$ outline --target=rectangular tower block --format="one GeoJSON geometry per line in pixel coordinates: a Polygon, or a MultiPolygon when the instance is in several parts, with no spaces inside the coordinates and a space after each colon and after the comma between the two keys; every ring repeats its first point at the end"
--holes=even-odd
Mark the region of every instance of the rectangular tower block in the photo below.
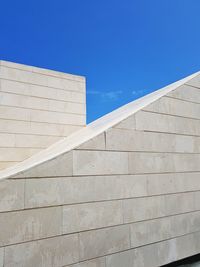
{"type": "Polygon", "coordinates": [[[85,90],[85,79],[84,77],[28,66],[4,61],[0,61],[0,169],[3,169],[23,160],[56,142],[60,139],[67,136],[85,126],[86,121],[85,90]]]}

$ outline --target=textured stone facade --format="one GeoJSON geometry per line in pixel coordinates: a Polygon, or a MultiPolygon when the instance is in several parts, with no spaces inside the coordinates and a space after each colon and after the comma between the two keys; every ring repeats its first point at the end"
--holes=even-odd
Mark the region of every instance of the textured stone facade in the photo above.
{"type": "Polygon", "coordinates": [[[69,151],[0,182],[0,267],[10,267],[62,267],[154,267],[163,265],[195,254],[200,253],[200,75],[196,77],[133,114],[122,121],[103,131],[96,136],[69,151]]]}
{"type": "Polygon", "coordinates": [[[86,122],[85,93],[85,81],[84,77],[77,76],[43,69],[4,61],[0,61],[0,169],[4,169],[28,158],[34,154],[85,126],[86,122]]]}

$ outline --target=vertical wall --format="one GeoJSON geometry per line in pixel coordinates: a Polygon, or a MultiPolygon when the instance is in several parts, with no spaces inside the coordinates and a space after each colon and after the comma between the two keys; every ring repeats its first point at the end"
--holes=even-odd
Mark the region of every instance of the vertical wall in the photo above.
{"type": "Polygon", "coordinates": [[[14,177],[0,182],[0,267],[33,267],[37,266],[54,267],[155,267],[200,253],[200,85],[199,76],[186,85],[182,86],[92,139],[73,150],[25,171],[14,177]]]}
{"type": "Polygon", "coordinates": [[[39,68],[2,61],[0,61],[0,169],[8,167],[18,162],[47,147],[53,143],[79,129],[85,125],[86,121],[85,94],[85,78],[83,77],[67,74],[39,68]]]}

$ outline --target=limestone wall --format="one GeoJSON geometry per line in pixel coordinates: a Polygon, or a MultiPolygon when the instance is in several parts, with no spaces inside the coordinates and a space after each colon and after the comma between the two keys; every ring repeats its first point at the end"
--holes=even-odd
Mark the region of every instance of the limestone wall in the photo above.
{"type": "Polygon", "coordinates": [[[188,84],[180,87],[111,128],[73,150],[58,157],[35,167],[11,178],[0,182],[0,266],[9,267],[30,267],[48,266],[59,267],[63,266],[78,267],[151,267],[160,266],[195,254],[200,253],[200,84],[200,75],[188,84]]]}
{"type": "Polygon", "coordinates": [[[0,61],[0,169],[8,167],[27,158],[54,143],[60,139],[85,126],[86,120],[85,97],[85,79],[82,77],[29,66],[2,61],[0,61]]]}

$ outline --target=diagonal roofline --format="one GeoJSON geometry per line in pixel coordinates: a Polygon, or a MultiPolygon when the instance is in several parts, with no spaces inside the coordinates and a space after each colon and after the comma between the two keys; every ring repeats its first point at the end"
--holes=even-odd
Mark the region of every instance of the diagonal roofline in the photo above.
{"type": "Polygon", "coordinates": [[[76,132],[69,136],[57,142],[45,149],[31,157],[11,167],[4,170],[0,171],[0,180],[4,180],[12,176],[20,175],[19,174],[41,164],[53,159],[72,150],[107,130],[135,113],[170,92],[176,89],[187,82],[195,77],[200,74],[200,72],[197,72],[189,76],[162,88],[129,103],[109,113],[89,124],[85,127],[76,132]]]}

